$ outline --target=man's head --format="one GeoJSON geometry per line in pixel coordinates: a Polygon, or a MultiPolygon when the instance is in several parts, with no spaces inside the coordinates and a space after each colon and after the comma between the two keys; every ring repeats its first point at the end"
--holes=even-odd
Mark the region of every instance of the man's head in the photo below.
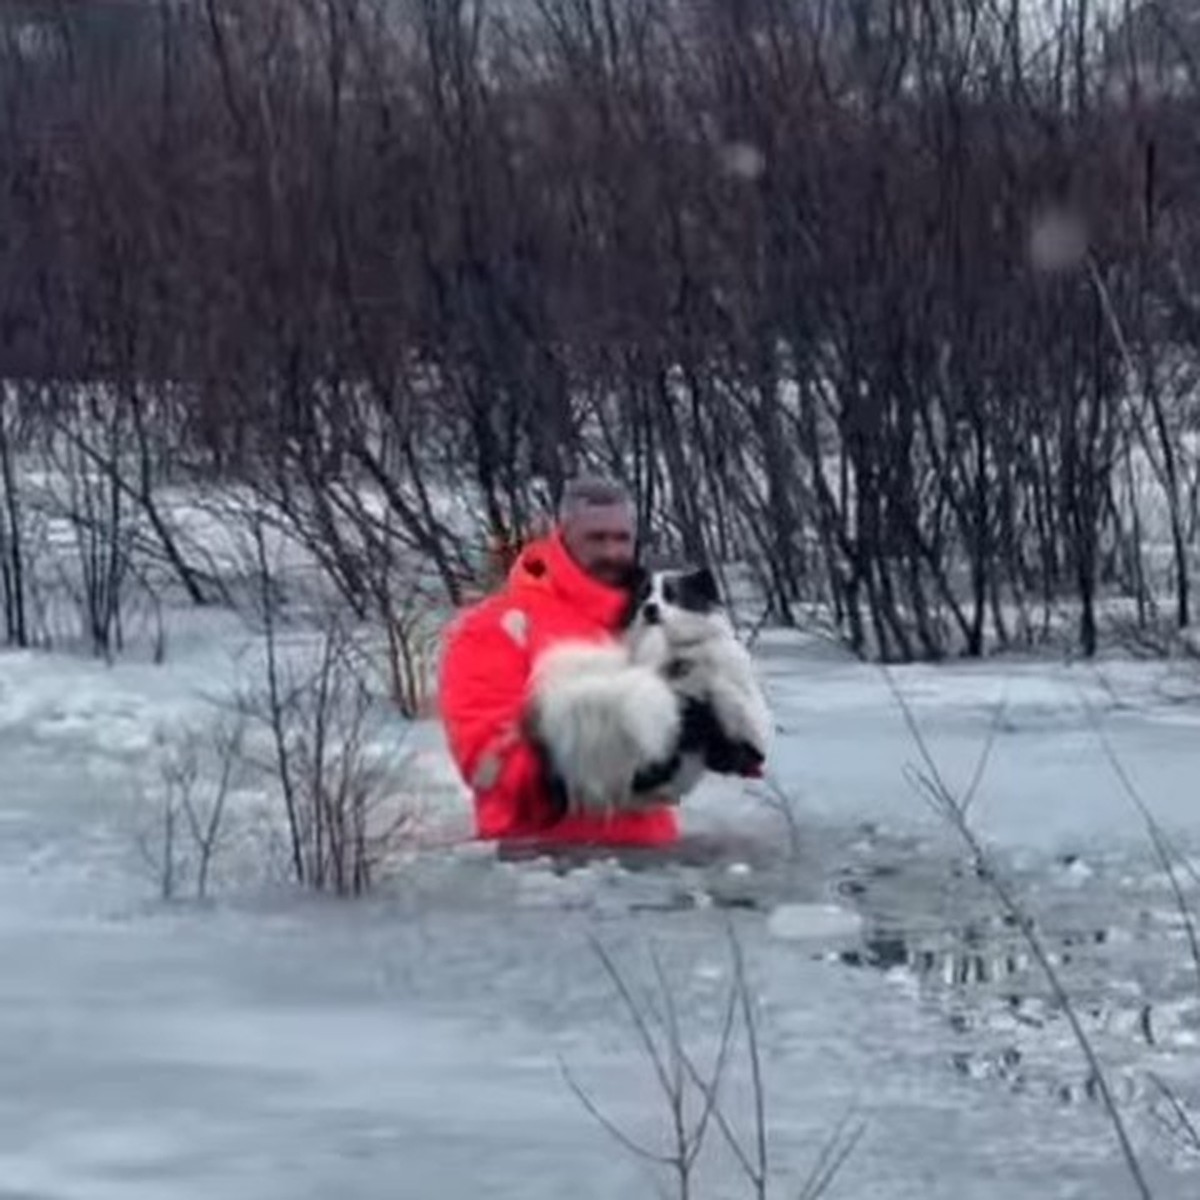
{"type": "Polygon", "coordinates": [[[619,484],[592,477],[581,477],[567,483],[559,508],[559,526],[565,547],[578,564],[593,577],[611,586],[622,586],[630,580],[636,552],[635,536],[636,520],[633,503],[627,491],[619,484]]]}

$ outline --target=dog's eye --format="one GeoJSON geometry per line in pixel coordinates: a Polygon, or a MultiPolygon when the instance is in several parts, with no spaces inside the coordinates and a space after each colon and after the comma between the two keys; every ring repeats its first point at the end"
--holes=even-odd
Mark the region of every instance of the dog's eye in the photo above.
{"type": "Polygon", "coordinates": [[[678,597],[678,589],[674,580],[664,580],[662,584],[662,596],[666,603],[673,604],[677,603],[678,597]]]}

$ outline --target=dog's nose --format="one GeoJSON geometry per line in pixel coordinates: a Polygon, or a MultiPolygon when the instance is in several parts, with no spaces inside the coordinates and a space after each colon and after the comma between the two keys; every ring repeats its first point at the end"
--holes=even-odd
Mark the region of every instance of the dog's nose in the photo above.
{"type": "Polygon", "coordinates": [[[659,624],[660,618],[660,612],[658,604],[652,601],[644,605],[642,609],[642,617],[645,623],[651,625],[659,624]]]}

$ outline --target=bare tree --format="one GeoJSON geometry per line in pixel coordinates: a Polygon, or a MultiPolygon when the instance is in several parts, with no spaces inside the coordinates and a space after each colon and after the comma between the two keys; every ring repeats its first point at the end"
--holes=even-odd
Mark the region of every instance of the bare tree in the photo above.
{"type": "Polygon", "coordinates": [[[1168,589],[1177,625],[1191,621],[1200,489],[1189,381],[1196,375],[1198,226],[1185,201],[1200,173],[1194,138],[1198,83],[1178,30],[1148,35],[1074,0],[1031,33],[1022,5],[876,0],[852,6],[549,0],[519,12],[448,0],[404,6],[373,0],[204,0],[146,7],[133,56],[73,17],[50,19],[38,52],[7,23],[0,134],[0,208],[14,231],[0,303],[0,349],[12,373],[62,392],[107,389],[106,426],[59,428],[131,531],[130,553],[176,582],[191,602],[223,597],[223,587],[173,522],[168,486],[252,487],[357,615],[392,627],[415,591],[457,605],[468,595],[486,539],[517,540],[574,469],[601,465],[631,483],[645,537],[665,553],[751,567],[778,622],[824,606],[840,636],[863,655],[938,658],[1046,636],[1069,609],[1084,653],[1096,649],[1111,596],[1134,596],[1145,624],[1168,589]]]}
{"type": "Polygon", "coordinates": [[[139,833],[138,842],[144,858],[156,869],[163,900],[174,900],[185,880],[190,876],[194,897],[199,901],[208,898],[212,868],[226,833],[226,816],[229,797],[235,785],[242,760],[246,729],[245,719],[218,721],[210,728],[189,728],[176,737],[165,733],[159,738],[158,779],[153,797],[157,830],[139,833]]]}

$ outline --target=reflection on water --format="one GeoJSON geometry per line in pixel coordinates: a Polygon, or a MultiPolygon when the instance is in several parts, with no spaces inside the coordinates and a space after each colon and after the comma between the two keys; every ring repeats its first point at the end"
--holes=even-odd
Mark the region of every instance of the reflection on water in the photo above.
{"type": "Polygon", "coordinates": [[[1154,1099],[1146,1074],[1186,1062],[1185,1089],[1197,1103],[1195,1057],[1200,1050],[1200,988],[1175,904],[1153,863],[1118,855],[1109,860],[1066,854],[1020,865],[997,864],[1023,906],[1045,961],[1041,962],[1015,916],[1005,913],[992,883],[951,845],[861,826],[806,830],[798,856],[763,841],[691,838],[668,851],[592,852],[535,847],[502,855],[512,864],[540,860],[540,869],[563,879],[604,878],[618,907],[638,913],[734,913],[754,927],[781,906],[836,903],[861,915],[861,932],[824,942],[808,937],[779,953],[813,953],[837,968],[880,973],[949,1027],[962,1044],[950,1053],[947,1067],[963,1077],[1038,1093],[1072,1104],[1100,1101],[1099,1082],[1090,1071],[1046,967],[1054,971],[1088,1039],[1097,1047],[1117,1099],[1154,1099]]]}
{"type": "Polygon", "coordinates": [[[1085,875],[1071,857],[1029,868],[1017,882],[1018,895],[1031,897],[1028,927],[1043,956],[1042,962],[1015,916],[999,911],[1001,903],[983,880],[969,886],[966,871],[947,872],[939,888],[931,858],[913,856],[911,868],[860,861],[843,870],[832,890],[852,900],[869,918],[861,940],[828,956],[843,967],[881,972],[898,983],[914,987],[919,1001],[938,1013],[962,1039],[962,1047],[951,1054],[950,1065],[961,1077],[999,1082],[1019,1093],[1036,1088],[1063,1103],[1102,1102],[1100,1081],[1088,1066],[1062,1002],[1064,992],[1083,1030],[1105,1064],[1107,1080],[1119,1102],[1162,1099],[1147,1081],[1148,1072],[1188,1056],[1191,1081],[1197,1078],[1194,1057],[1200,1044],[1200,988],[1178,915],[1152,872],[1130,889],[1128,863],[1122,870],[1122,887],[1101,870],[1085,875]],[[1048,974],[1054,973],[1063,992],[1057,991],[1048,974]],[[1055,870],[1072,873],[1057,879],[1055,870]]]}

